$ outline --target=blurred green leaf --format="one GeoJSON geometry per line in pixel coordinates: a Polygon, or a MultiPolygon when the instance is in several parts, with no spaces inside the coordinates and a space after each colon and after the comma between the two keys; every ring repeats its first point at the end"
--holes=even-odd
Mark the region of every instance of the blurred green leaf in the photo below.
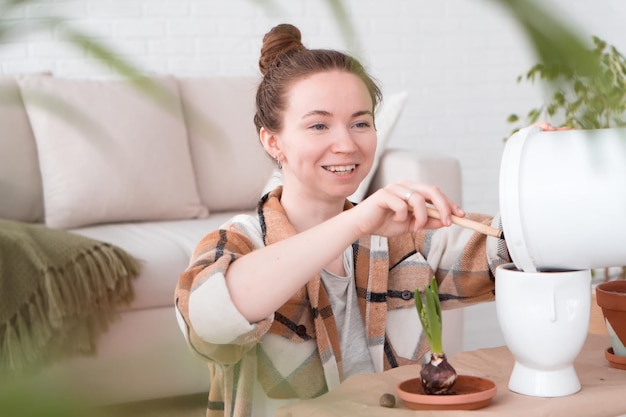
{"type": "Polygon", "coordinates": [[[97,417],[101,414],[92,407],[84,403],[79,399],[62,389],[61,384],[56,385],[48,384],[39,385],[20,379],[4,378],[0,379],[0,416],[7,417],[97,417]]]}
{"type": "Polygon", "coordinates": [[[344,4],[342,0],[326,0],[330,8],[341,31],[341,33],[348,47],[354,55],[359,56],[363,55],[359,44],[354,27],[344,4]]]}
{"type": "Polygon", "coordinates": [[[569,26],[559,16],[545,8],[544,4],[533,0],[493,0],[510,12],[527,36],[538,57],[539,62],[550,67],[558,66],[575,68],[578,73],[593,77],[599,73],[600,69],[597,60],[591,58],[592,53],[578,31],[569,26]]]}
{"type": "Polygon", "coordinates": [[[512,114],[507,118],[507,122],[512,123],[514,123],[518,121],[519,119],[518,115],[514,114],[512,114]]]}

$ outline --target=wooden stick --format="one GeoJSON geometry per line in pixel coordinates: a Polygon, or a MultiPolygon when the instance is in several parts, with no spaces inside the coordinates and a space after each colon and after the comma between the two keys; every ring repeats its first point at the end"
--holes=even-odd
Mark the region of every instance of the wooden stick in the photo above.
{"type": "MultiPolygon", "coordinates": [[[[504,238],[503,234],[500,230],[479,222],[464,218],[453,215],[451,215],[451,221],[455,224],[486,235],[495,237],[500,239],[504,238]]],[[[433,218],[440,219],[440,213],[435,209],[427,206],[427,212],[429,217],[433,218]]]]}

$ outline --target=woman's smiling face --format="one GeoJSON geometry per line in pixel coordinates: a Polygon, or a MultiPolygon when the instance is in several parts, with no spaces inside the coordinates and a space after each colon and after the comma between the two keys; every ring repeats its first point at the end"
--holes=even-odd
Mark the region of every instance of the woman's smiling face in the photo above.
{"type": "Polygon", "coordinates": [[[300,186],[304,192],[312,192],[316,195],[324,194],[330,197],[347,197],[353,193],[372,167],[377,142],[373,114],[371,97],[365,85],[356,75],[341,71],[331,71],[318,73],[301,80],[292,85],[287,95],[287,107],[283,115],[283,130],[275,135],[283,158],[283,174],[285,186],[300,186]]]}

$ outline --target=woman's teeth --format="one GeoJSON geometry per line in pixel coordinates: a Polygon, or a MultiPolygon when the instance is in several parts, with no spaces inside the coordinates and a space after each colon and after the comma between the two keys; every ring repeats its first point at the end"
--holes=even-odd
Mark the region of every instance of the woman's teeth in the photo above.
{"type": "Polygon", "coordinates": [[[356,165],[347,165],[343,166],[333,165],[331,166],[325,166],[324,169],[331,172],[340,173],[349,172],[353,171],[356,167],[356,165]]]}

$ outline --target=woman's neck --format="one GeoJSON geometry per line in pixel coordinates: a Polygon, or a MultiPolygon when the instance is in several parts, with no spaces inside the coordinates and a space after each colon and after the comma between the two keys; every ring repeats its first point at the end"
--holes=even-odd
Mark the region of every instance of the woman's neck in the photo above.
{"type": "Polygon", "coordinates": [[[334,201],[330,201],[312,197],[303,193],[294,193],[284,189],[281,198],[281,203],[286,213],[290,223],[294,226],[297,231],[301,232],[317,225],[341,213],[344,207],[345,199],[337,199],[334,201]]]}

